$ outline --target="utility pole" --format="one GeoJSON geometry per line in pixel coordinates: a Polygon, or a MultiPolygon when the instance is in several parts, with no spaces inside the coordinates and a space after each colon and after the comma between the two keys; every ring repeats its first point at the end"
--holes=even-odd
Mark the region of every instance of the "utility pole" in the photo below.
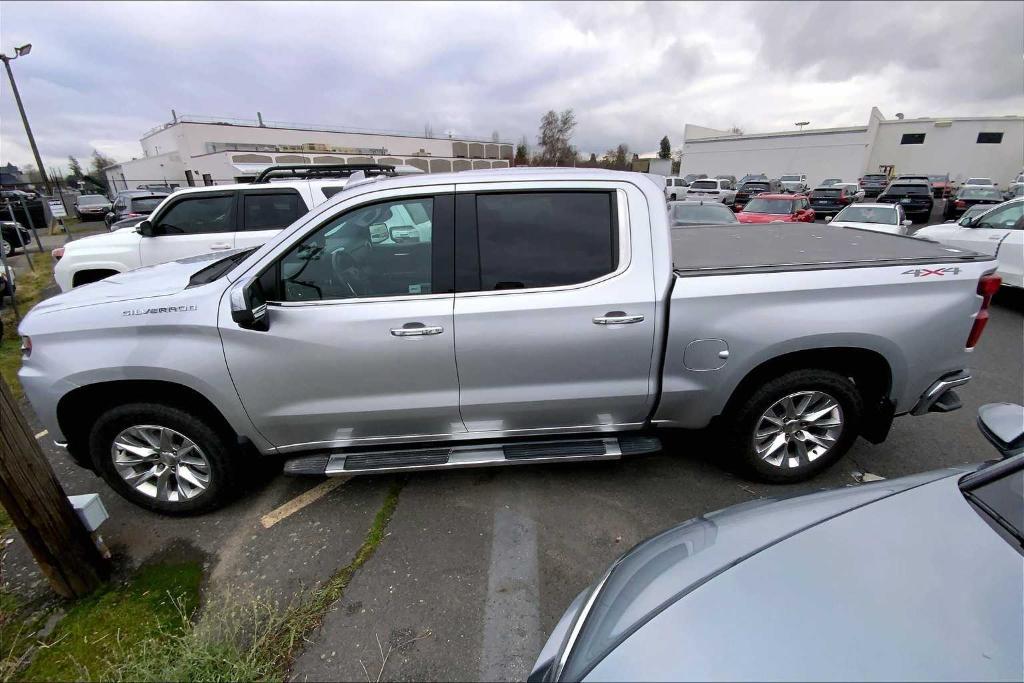
{"type": "Polygon", "coordinates": [[[48,195],[52,195],[53,191],[46,173],[33,135],[31,130],[19,92],[11,69],[10,62],[22,56],[28,55],[31,50],[31,43],[15,48],[15,57],[9,57],[4,54],[0,54],[0,60],[4,63],[12,89],[27,135],[41,178],[48,195]]]}
{"type": "Polygon", "coordinates": [[[89,532],[75,511],[24,418],[5,380],[0,377],[0,502],[8,513],[54,591],[66,598],[81,597],[93,592],[110,576],[110,562],[101,553],[89,532]]]}

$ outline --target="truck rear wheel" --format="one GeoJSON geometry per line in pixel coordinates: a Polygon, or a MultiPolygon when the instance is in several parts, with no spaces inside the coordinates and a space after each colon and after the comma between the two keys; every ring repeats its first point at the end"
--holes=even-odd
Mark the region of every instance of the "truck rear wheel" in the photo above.
{"type": "Polygon", "coordinates": [[[734,465],[743,473],[756,479],[773,483],[797,482],[813,477],[839,460],[850,448],[858,435],[863,412],[863,400],[853,382],[839,373],[821,368],[792,371],[776,377],[755,388],[734,410],[728,423],[727,447],[734,465]]]}
{"type": "Polygon", "coordinates": [[[205,420],[173,406],[156,403],[133,403],[112,408],[101,415],[95,422],[89,437],[89,450],[97,471],[118,494],[143,508],[166,514],[188,514],[210,510],[222,504],[227,498],[235,477],[235,457],[230,439],[205,420]]]}

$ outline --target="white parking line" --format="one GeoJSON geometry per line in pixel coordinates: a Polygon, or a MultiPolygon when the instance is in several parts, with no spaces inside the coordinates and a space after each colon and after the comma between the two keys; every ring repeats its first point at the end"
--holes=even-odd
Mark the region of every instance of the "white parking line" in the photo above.
{"type": "Polygon", "coordinates": [[[42,438],[48,434],[48,430],[45,429],[40,432],[36,434],[35,435],[35,439],[39,439],[42,438]]]}
{"type": "Polygon", "coordinates": [[[323,482],[299,495],[262,517],[260,521],[264,528],[268,529],[277,523],[323,497],[328,493],[346,482],[351,477],[347,476],[331,477],[323,482]]]}
{"type": "Polygon", "coordinates": [[[535,522],[521,499],[517,501],[507,495],[499,497],[495,511],[486,606],[484,616],[480,679],[487,681],[507,681],[524,680],[529,673],[535,656],[540,647],[540,639],[537,532],[535,522]]]}

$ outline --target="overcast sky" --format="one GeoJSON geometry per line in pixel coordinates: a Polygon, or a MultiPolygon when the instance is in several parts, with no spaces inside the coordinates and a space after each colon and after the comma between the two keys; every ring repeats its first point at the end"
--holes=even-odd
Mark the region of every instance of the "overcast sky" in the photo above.
{"type": "MultiPolygon", "coordinates": [[[[793,122],[808,120],[813,128],[865,124],[872,104],[889,117],[900,111],[908,117],[1019,114],[1024,112],[1024,3],[699,3],[405,4],[79,3],[5,2],[0,5],[0,52],[31,41],[33,52],[12,64],[45,164],[65,166],[69,153],[85,161],[94,147],[120,161],[142,155],[137,139],[148,129],[170,119],[170,112],[254,119],[256,110],[269,120],[420,132],[428,121],[436,133],[489,137],[496,129],[504,140],[535,139],[540,116],[548,109],[574,108],[579,122],[574,141],[582,152],[601,152],[621,142],[640,152],[653,151],[664,134],[678,147],[685,123],[758,132],[793,128],[793,122]]],[[[5,76],[0,87],[0,161],[29,166],[32,156],[5,76]]]]}

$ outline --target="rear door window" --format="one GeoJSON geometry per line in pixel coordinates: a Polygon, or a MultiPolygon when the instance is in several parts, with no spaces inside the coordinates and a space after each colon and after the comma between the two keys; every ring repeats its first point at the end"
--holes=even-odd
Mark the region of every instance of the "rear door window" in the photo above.
{"type": "Polygon", "coordinates": [[[244,193],[242,197],[243,211],[243,230],[251,231],[279,229],[289,225],[306,212],[306,208],[297,192],[292,190],[285,192],[263,193],[244,193]]]}
{"type": "Polygon", "coordinates": [[[613,272],[617,266],[617,241],[614,203],[615,195],[609,192],[524,192],[481,194],[476,197],[477,232],[479,249],[480,289],[491,290],[552,287],[583,283],[613,272]]]}

